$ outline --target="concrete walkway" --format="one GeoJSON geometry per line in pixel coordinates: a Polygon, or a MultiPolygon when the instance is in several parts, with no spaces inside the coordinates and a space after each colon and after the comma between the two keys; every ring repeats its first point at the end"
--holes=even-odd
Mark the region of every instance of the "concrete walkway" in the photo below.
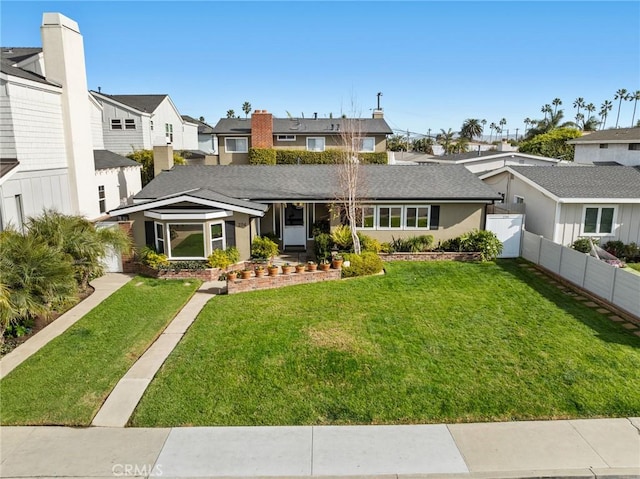
{"type": "Polygon", "coordinates": [[[180,341],[203,307],[215,294],[219,294],[226,285],[226,282],[204,282],[192,297],[158,338],[125,374],[117,384],[105,402],[92,421],[92,426],[113,427],[124,427],[151,381],[166,359],[180,341]]]}
{"type": "Polygon", "coordinates": [[[121,428],[5,427],[0,430],[0,477],[68,477],[107,478],[130,476],[175,478],[266,477],[334,477],[338,476],[458,478],[601,477],[640,478],[640,418],[437,425],[385,426],[222,427],[180,428],[121,428]]]}
{"type": "Polygon", "coordinates": [[[109,296],[133,278],[133,275],[118,273],[108,273],[90,282],[94,290],[92,294],[55,320],[8,354],[0,360],[0,380],[7,375],[20,364],[56,337],[61,334],[109,296]]]}

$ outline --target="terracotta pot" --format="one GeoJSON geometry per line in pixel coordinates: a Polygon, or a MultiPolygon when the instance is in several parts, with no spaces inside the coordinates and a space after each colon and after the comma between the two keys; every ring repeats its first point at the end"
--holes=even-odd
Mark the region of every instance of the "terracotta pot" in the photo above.
{"type": "Polygon", "coordinates": [[[339,269],[342,267],[343,261],[342,259],[336,259],[332,260],[332,267],[335,269],[339,269]]]}
{"type": "Polygon", "coordinates": [[[282,273],[286,275],[290,274],[292,270],[292,266],[283,266],[285,265],[281,266],[282,272],[282,273]]]}
{"type": "Polygon", "coordinates": [[[318,265],[314,263],[312,264],[307,264],[307,270],[311,272],[316,271],[318,266],[318,265]]]}
{"type": "Polygon", "coordinates": [[[305,270],[305,266],[303,265],[299,265],[295,266],[295,272],[298,273],[303,273],[305,270]]]}
{"type": "Polygon", "coordinates": [[[330,269],[331,265],[330,263],[322,263],[318,265],[318,268],[322,271],[327,271],[330,269]]]}
{"type": "Polygon", "coordinates": [[[252,272],[250,271],[240,271],[241,279],[250,279],[251,277],[252,272]]]}
{"type": "Polygon", "coordinates": [[[264,275],[264,270],[262,269],[256,269],[254,272],[256,277],[263,277],[264,275]]]}
{"type": "Polygon", "coordinates": [[[268,268],[268,275],[271,276],[277,276],[278,272],[278,268],[276,267],[272,267],[274,268],[268,268]]]}
{"type": "Polygon", "coordinates": [[[237,278],[237,272],[233,271],[227,273],[227,280],[230,281],[235,281],[237,278]]]}

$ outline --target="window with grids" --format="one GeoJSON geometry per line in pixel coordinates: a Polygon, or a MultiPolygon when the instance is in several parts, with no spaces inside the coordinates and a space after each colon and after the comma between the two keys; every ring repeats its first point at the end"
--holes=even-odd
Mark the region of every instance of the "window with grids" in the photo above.
{"type": "Polygon", "coordinates": [[[122,120],[120,119],[111,119],[110,123],[111,129],[112,130],[122,130],[123,128],[122,120]]]}
{"type": "Polygon", "coordinates": [[[223,223],[215,223],[210,225],[211,233],[211,250],[220,249],[222,250],[225,249],[224,240],[224,232],[223,223]]]}
{"type": "Polygon", "coordinates": [[[99,187],[98,185],[99,206],[100,213],[105,213],[106,211],[106,196],[105,189],[104,185],[100,185],[99,187]]]}
{"type": "Polygon", "coordinates": [[[126,130],[135,130],[136,128],[135,119],[125,119],[124,121],[124,125],[126,130]]]}
{"type": "Polygon", "coordinates": [[[380,206],[378,209],[378,225],[380,229],[400,229],[403,227],[402,216],[402,206],[380,206]]]}
{"type": "Polygon", "coordinates": [[[418,206],[407,206],[405,216],[405,225],[406,229],[429,229],[429,217],[430,207],[426,205],[420,205],[418,206]]]}

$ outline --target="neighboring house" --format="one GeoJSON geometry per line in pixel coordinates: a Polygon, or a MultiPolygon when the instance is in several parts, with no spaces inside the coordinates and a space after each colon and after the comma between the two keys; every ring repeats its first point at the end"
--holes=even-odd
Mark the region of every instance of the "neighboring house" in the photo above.
{"type": "Polygon", "coordinates": [[[109,95],[91,90],[91,94],[102,107],[102,131],[105,148],[119,154],[126,155],[136,150],[151,150],[153,146],[171,144],[175,150],[198,150],[198,125],[193,122],[184,120],[167,94],[134,95],[109,95]]]}
{"type": "MultiPolygon", "coordinates": [[[[156,176],[134,199],[134,204],[109,212],[114,216],[126,215],[134,221],[133,232],[137,246],[150,245],[167,254],[172,259],[203,259],[215,249],[236,246],[244,259],[249,259],[252,237],[267,233],[276,234],[283,250],[313,251],[313,227],[321,222],[333,228],[340,223],[339,214],[332,214],[333,206],[339,204],[338,167],[334,165],[229,165],[225,166],[177,166],[156,176]]],[[[362,222],[359,226],[362,232],[383,242],[396,238],[426,234],[434,235],[436,242],[457,236],[476,228],[483,229],[486,206],[502,198],[460,165],[401,166],[387,165],[361,165],[362,222]]]]}
{"type": "Polygon", "coordinates": [[[203,121],[191,117],[187,115],[182,115],[182,117],[186,122],[196,124],[197,126],[198,150],[208,155],[212,155],[217,154],[218,147],[214,130],[212,126],[203,121]]]}
{"type": "MultiPolygon", "coordinates": [[[[323,152],[328,149],[339,149],[342,145],[345,121],[340,118],[335,119],[305,118],[273,118],[272,114],[264,110],[255,110],[250,119],[234,118],[221,119],[213,129],[217,137],[218,151],[218,165],[248,164],[248,152],[250,147],[323,152]]],[[[363,153],[386,152],[386,137],[393,132],[383,117],[380,109],[373,112],[373,118],[358,120],[359,129],[358,150],[363,153]]]]}
{"type": "Polygon", "coordinates": [[[44,209],[53,209],[66,214],[80,214],[93,221],[102,218],[106,210],[125,201],[140,190],[140,166],[130,164],[128,160],[109,152],[103,152],[104,146],[97,122],[101,116],[101,105],[92,98],[87,89],[83,42],[77,23],[57,13],[44,13],[42,29],[42,48],[1,48],[0,96],[0,231],[10,225],[21,229],[27,217],[40,215],[44,209]],[[110,157],[108,164],[103,161],[106,154],[110,157]]]}
{"type": "Polygon", "coordinates": [[[628,166],[640,166],[640,127],[633,128],[624,128],[603,130],[586,134],[581,137],[567,141],[568,144],[575,145],[575,152],[574,161],[577,163],[596,164],[608,164],[615,163],[628,166]]]}
{"type": "Polygon", "coordinates": [[[569,245],[581,236],[599,238],[602,243],[612,240],[640,243],[640,169],[636,167],[622,166],[556,166],[555,167],[513,166],[499,169],[480,176],[483,181],[495,191],[504,194],[505,202],[524,203],[526,208],[525,229],[560,244],[569,245]]]}
{"type": "Polygon", "coordinates": [[[411,153],[405,153],[397,152],[394,154],[396,162],[404,163],[411,162],[418,164],[428,163],[451,164],[457,164],[465,166],[471,173],[479,174],[498,169],[507,166],[552,166],[558,164],[560,160],[552,158],[516,152],[484,151],[475,151],[466,153],[448,155],[443,157],[428,157],[425,155],[421,158],[419,154],[411,153]]]}

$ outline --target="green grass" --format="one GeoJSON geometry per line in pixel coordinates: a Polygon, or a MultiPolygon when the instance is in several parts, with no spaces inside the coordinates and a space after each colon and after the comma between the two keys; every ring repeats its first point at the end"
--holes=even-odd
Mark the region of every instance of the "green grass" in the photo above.
{"type": "Polygon", "coordinates": [[[417,423],[611,416],[636,416],[640,414],[640,339],[512,261],[482,264],[449,262],[387,264],[387,275],[218,297],[210,301],[149,387],[130,422],[136,426],[365,424],[417,423]]]}
{"type": "Polygon", "coordinates": [[[640,272],[640,263],[627,263],[627,267],[639,272],[640,272]]]}
{"type": "Polygon", "coordinates": [[[199,286],[199,281],[169,281],[136,277],[97,306],[64,333],[53,340],[19,366],[0,382],[0,422],[4,425],[88,425],[116,383],[157,337],[199,286]]]}

